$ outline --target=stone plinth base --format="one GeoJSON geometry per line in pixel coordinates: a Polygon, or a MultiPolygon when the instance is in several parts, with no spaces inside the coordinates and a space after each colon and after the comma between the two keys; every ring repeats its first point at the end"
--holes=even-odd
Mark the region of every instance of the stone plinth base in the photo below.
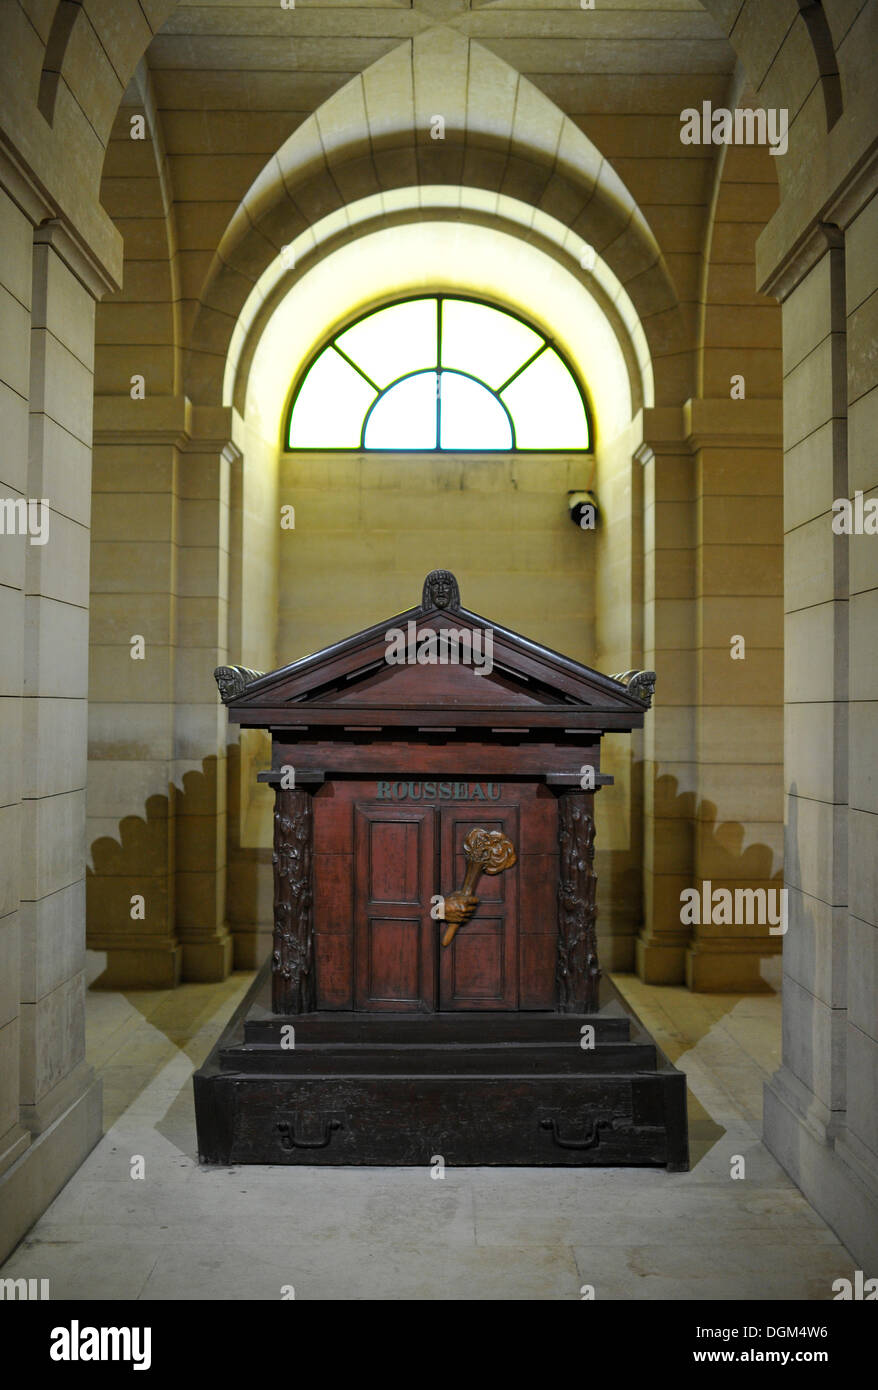
{"type": "Polygon", "coordinates": [[[220,982],[226,979],[231,972],[233,956],[233,941],[230,935],[226,934],[201,941],[183,941],[182,946],[182,977],[184,981],[209,983],[220,982]]]}
{"type": "Polygon", "coordinates": [[[245,926],[235,925],[232,931],[232,939],[234,944],[233,965],[234,970],[258,970],[270,955],[272,950],[272,930],[270,926],[254,924],[245,926]]]}
{"type": "Polygon", "coordinates": [[[174,988],[180,983],[183,957],[180,944],[145,946],[109,945],[104,938],[97,944],[89,937],[88,948],[106,952],[106,967],[93,981],[90,987],[100,989],[121,990],[143,988],[174,988]]]}
{"type": "Polygon", "coordinates": [[[761,940],[755,947],[752,942],[724,942],[720,945],[707,942],[691,947],[686,953],[686,985],[691,991],[748,994],[774,992],[762,973],[762,963],[766,957],[779,954],[781,950],[781,937],[770,938],[770,943],[761,940]]]}
{"type": "MultiPolygon", "coordinates": [[[[878,1183],[873,1166],[857,1159],[851,1150],[853,1141],[832,1133],[830,1114],[786,1067],[781,1067],[764,1087],[764,1143],[816,1209],[848,1248],[867,1278],[878,1277],[878,1183]]],[[[827,1289],[826,1298],[833,1297],[831,1289],[827,1289]]]]}
{"type": "Polygon", "coordinates": [[[0,1261],[4,1260],[54,1199],[83,1162],[102,1134],[102,1088],[100,1080],[92,1079],[85,1090],[45,1131],[32,1141],[20,1158],[0,1178],[0,1261]]]}
{"type": "Polygon", "coordinates": [[[686,949],[685,945],[677,943],[664,944],[659,941],[648,941],[638,937],[635,948],[637,976],[646,983],[656,985],[680,985],[684,983],[686,971],[685,964],[686,949]]]}

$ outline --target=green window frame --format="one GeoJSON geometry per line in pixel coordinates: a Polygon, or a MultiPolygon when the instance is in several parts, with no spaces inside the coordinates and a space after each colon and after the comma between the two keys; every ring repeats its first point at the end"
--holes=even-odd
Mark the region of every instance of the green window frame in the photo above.
{"type": "Polygon", "coordinates": [[[587,394],[562,350],[548,335],[521,316],[488,301],[465,295],[431,294],[399,298],[365,312],[333,334],[311,356],[295,384],[284,418],[283,446],[289,452],[519,453],[594,452],[594,432],[587,394]]]}

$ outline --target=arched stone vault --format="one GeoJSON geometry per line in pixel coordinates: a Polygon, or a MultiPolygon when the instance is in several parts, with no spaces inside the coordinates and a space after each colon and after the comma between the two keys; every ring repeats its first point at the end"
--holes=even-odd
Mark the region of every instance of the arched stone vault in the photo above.
{"type": "Polygon", "coordinates": [[[191,399],[212,405],[221,403],[223,374],[235,323],[257,279],[285,245],[331,214],[343,215],[348,202],[420,186],[466,187],[517,200],[549,215],[593,247],[627,291],[640,318],[656,372],[656,400],[663,405],[692,392],[686,325],[660,248],[628,190],[584,134],[547,98],[491,53],[454,32],[436,29],[395,50],[347,85],[298,128],[254,182],[224,234],[200,297],[187,354],[186,390],[191,399]],[[431,139],[431,121],[440,115],[445,124],[443,139],[431,139]],[[409,107],[400,106],[398,92],[411,90],[409,107]]]}
{"type": "Polygon", "coordinates": [[[95,391],[97,395],[128,395],[132,373],[144,370],[142,350],[128,343],[125,332],[132,311],[138,315],[143,339],[153,351],[148,371],[150,394],[176,395],[182,388],[182,338],[181,305],[174,197],[150,72],[145,62],[139,64],[122,100],[107,151],[101,188],[103,204],[124,230],[126,241],[126,271],[122,288],[96,305],[95,391]],[[131,139],[131,120],[139,116],[144,124],[144,139],[131,139]]]}
{"type": "MultiPolygon", "coordinates": [[[[815,92],[824,113],[824,131],[838,113],[845,87],[845,65],[836,49],[846,30],[847,6],[827,0],[822,21],[808,12],[815,8],[795,0],[775,0],[771,7],[759,0],[702,0],[703,7],[729,38],[762,102],[769,105],[786,105],[795,119],[815,92]],[[773,61],[779,49],[789,43],[798,61],[793,63],[789,52],[781,63],[773,61]],[[825,96],[837,77],[841,80],[842,98],[825,96]]],[[[120,98],[153,35],[159,32],[177,8],[177,0],[114,0],[112,7],[95,0],[84,0],[70,23],[62,22],[63,0],[40,7],[42,48],[31,44],[23,76],[35,99],[47,76],[52,74],[71,91],[83,92],[81,74],[84,53],[91,56],[89,119],[105,146],[120,98]],[[100,59],[95,53],[96,43],[104,53],[100,59]]],[[[451,41],[461,38],[476,20],[450,6],[446,14],[430,0],[414,0],[413,6],[428,34],[439,18],[449,26],[431,30],[449,36],[451,41]]]]}
{"type": "MultiPolygon", "coordinates": [[[[481,33],[483,5],[469,11],[415,0],[413,8],[422,31],[347,84],[302,126],[263,170],[228,229],[194,311],[193,336],[175,347],[188,350],[185,386],[194,399],[215,403],[220,398],[209,360],[224,337],[217,314],[228,314],[236,299],[231,274],[254,275],[305,224],[360,195],[390,187],[387,169],[394,168],[395,186],[434,182],[500,189],[551,211],[581,232],[626,282],[635,277],[634,295],[657,364],[657,401],[685,398],[694,386],[694,364],[685,350],[686,326],[673,299],[673,284],[653,238],[623,186],[578,129],[535,88],[492,52],[490,30],[474,43],[467,36],[481,33]],[[401,62],[411,64],[410,99],[403,114],[386,96],[401,62]],[[417,143],[413,131],[426,132],[432,115],[442,112],[446,122],[446,142],[417,143]],[[438,57],[447,79],[430,91],[431,60],[438,57]],[[474,111],[468,99],[473,90],[484,92],[483,111],[474,111]]],[[[107,144],[119,101],[146,47],[178,7],[169,0],[154,0],[146,5],[120,0],[112,8],[87,0],[68,24],[59,5],[42,7],[34,18],[44,47],[29,46],[31,61],[13,75],[49,112],[49,130],[32,152],[51,156],[61,175],[96,180],[100,164],[85,163],[76,145],[83,128],[74,110],[81,110],[95,138],[95,152],[107,144]],[[81,74],[93,57],[87,82],[81,74]]],[[[845,6],[829,1],[823,11],[788,0],[766,6],[754,0],[705,0],[704,6],[733,45],[761,102],[789,108],[792,139],[801,151],[838,120],[846,90],[861,94],[845,74],[852,61],[851,49],[837,51],[849,22],[845,6]]],[[[794,202],[808,160],[781,160],[778,174],[794,202]]]]}
{"type": "Polygon", "coordinates": [[[249,336],[247,369],[240,371],[236,387],[243,397],[239,414],[276,448],[282,437],[290,394],[315,345],[372,305],[380,305],[399,297],[434,293],[469,294],[512,309],[544,332],[559,346],[585,387],[590,403],[595,446],[601,458],[608,443],[632,424],[634,388],[642,394],[644,384],[635,360],[632,374],[633,345],[618,317],[613,324],[588,288],[575,278],[563,258],[549,258],[535,242],[510,234],[509,225],[470,217],[438,218],[424,208],[421,218],[362,225],[361,233],[302,269],[301,276],[272,296],[249,336]]]}
{"type": "MultiPolygon", "coordinates": [[[[632,413],[654,404],[653,368],[643,327],[625,290],[604,265],[596,264],[595,273],[583,269],[573,247],[553,235],[549,218],[541,219],[539,229],[527,224],[527,206],[503,198],[504,212],[489,213],[473,191],[465,188],[441,189],[401,189],[393,211],[380,212],[381,198],[368,198],[352,205],[349,212],[358,214],[355,222],[335,230],[337,219],[328,217],[311,229],[317,239],[309,251],[296,255],[295,268],[284,268],[282,256],[271,262],[253,288],[240,312],[228,349],[222,404],[232,404],[243,416],[250,368],[263,331],[278,306],[301,276],[342,247],[383,228],[396,227],[424,221],[466,222],[515,235],[555,259],[586,288],[611,326],[626,362],[632,413]],[[454,194],[456,206],[449,206],[450,197],[440,200],[441,193],[454,194]]],[[[507,304],[512,308],[519,307],[511,286],[507,304]]],[[[322,330],[337,330],[342,322],[322,324],[322,330]]],[[[362,303],[357,311],[370,305],[362,303]]]]}
{"type": "MultiPolygon", "coordinates": [[[[113,0],[84,0],[68,24],[62,21],[62,0],[46,4],[10,4],[0,67],[9,104],[8,132],[22,157],[44,170],[56,211],[70,219],[103,263],[104,274],[113,277],[118,268],[121,245],[98,201],[103,156],[120,101],[148,45],[179,8],[174,0],[113,0]],[[42,91],[42,109],[39,123],[30,122],[28,112],[38,109],[42,91]]],[[[736,51],[762,103],[789,108],[798,149],[820,152],[821,166],[801,157],[788,160],[780,172],[783,191],[800,210],[820,200],[820,187],[831,187],[833,143],[823,141],[828,125],[839,153],[850,139],[847,107],[867,108],[870,94],[861,81],[856,44],[847,43],[852,19],[850,4],[829,0],[821,7],[790,0],[743,0],[703,0],[703,5],[736,51]],[[806,169],[812,174],[809,189],[800,187],[806,169]]],[[[427,0],[413,0],[413,21],[428,33],[444,18],[443,32],[459,37],[471,32],[479,36],[489,4],[465,12],[427,0]]],[[[859,139],[865,139],[869,127],[860,121],[859,139]]],[[[490,32],[479,41],[490,49],[490,32]]]]}

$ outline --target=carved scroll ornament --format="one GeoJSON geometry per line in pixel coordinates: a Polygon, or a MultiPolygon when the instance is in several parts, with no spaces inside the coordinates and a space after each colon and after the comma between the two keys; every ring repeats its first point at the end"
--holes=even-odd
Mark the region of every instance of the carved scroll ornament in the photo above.
{"type": "Polygon", "coordinates": [[[646,671],[630,670],[611,676],[612,679],[625,686],[630,694],[645,702],[647,708],[651,707],[652,697],[654,693],[657,677],[657,673],[653,671],[646,671]]]}
{"type": "Polygon", "coordinates": [[[568,792],[561,795],[559,802],[559,826],[558,951],[557,966],[558,1008],[560,1012],[595,1012],[598,1004],[598,985],[601,973],[598,962],[596,934],[596,875],[594,869],[595,824],[587,796],[577,792],[568,792]]]}
{"type": "Polygon", "coordinates": [[[312,853],[313,849],[313,812],[311,795],[308,791],[277,788],[274,818],[274,937],[272,963],[272,1002],[274,1013],[293,1014],[311,1012],[315,1007],[316,996],[314,966],[312,853]]]}

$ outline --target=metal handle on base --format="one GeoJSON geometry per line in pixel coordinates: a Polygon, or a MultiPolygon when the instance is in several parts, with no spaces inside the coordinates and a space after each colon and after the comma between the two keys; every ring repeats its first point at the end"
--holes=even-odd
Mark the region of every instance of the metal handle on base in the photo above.
{"type": "Polygon", "coordinates": [[[299,1138],[295,1132],[295,1125],[284,1122],[278,1123],[276,1127],[280,1135],[280,1144],[286,1151],[290,1151],[294,1148],[307,1149],[320,1149],[329,1145],[333,1132],[337,1131],[343,1127],[339,1119],[329,1119],[324,1122],[323,1137],[315,1140],[307,1140],[299,1138]]]}
{"type": "Polygon", "coordinates": [[[551,1132],[553,1140],[559,1147],[575,1150],[585,1150],[597,1147],[600,1141],[600,1131],[612,1127],[612,1121],[605,1119],[596,1119],[591,1129],[583,1139],[566,1139],[561,1136],[558,1121],[554,1118],[544,1118],[539,1121],[540,1127],[551,1132]]]}

